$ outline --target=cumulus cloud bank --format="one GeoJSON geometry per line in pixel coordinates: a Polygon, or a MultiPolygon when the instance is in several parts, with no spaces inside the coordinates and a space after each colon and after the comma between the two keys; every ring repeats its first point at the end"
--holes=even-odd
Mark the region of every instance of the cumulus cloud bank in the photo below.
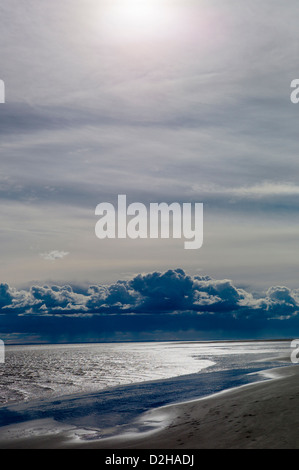
{"type": "Polygon", "coordinates": [[[163,273],[157,272],[146,274],[139,274],[130,280],[120,280],[110,285],[92,285],[84,291],[77,291],[69,285],[61,286],[33,286],[26,290],[18,290],[6,284],[0,284],[0,313],[14,312],[18,315],[63,315],[136,314],[182,314],[195,313],[200,314],[207,313],[215,315],[230,315],[236,318],[250,318],[261,317],[269,319],[288,319],[293,316],[297,316],[299,311],[299,289],[291,289],[281,286],[272,287],[268,289],[264,296],[256,297],[251,293],[234,285],[232,281],[227,279],[217,280],[207,276],[190,276],[181,269],[174,269],[163,273]]]}
{"type": "Polygon", "coordinates": [[[181,268],[164,272],[155,272],[147,274],[139,274],[130,280],[121,280],[109,285],[92,285],[85,289],[68,285],[35,285],[23,290],[16,289],[4,283],[0,284],[0,338],[7,342],[80,342],[144,340],[203,339],[223,339],[297,337],[299,326],[299,289],[290,289],[284,286],[271,287],[262,295],[256,296],[244,289],[237,287],[231,280],[225,279],[219,280],[206,276],[189,276],[181,268]]]}

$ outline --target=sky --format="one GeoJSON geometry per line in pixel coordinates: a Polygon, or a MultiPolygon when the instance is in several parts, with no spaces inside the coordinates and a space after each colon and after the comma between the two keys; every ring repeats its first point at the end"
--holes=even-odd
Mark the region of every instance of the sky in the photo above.
{"type": "Polygon", "coordinates": [[[290,102],[291,81],[298,78],[298,2],[277,0],[78,0],[25,1],[0,2],[0,78],[5,84],[5,103],[0,105],[0,208],[1,212],[0,275],[0,333],[6,341],[43,341],[157,339],[185,339],[235,337],[297,336],[299,242],[298,125],[299,104],[290,102]],[[204,244],[199,250],[185,250],[180,239],[98,239],[95,235],[95,207],[102,202],[116,203],[118,194],[126,194],[129,203],[204,203],[204,244]],[[159,280],[162,291],[143,291],[136,279],[159,280]]]}

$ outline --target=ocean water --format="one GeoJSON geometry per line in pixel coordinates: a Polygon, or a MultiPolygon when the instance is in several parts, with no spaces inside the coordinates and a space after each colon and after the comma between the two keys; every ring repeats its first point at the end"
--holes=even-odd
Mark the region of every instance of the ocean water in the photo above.
{"type": "Polygon", "coordinates": [[[0,426],[38,419],[51,418],[61,424],[82,427],[86,430],[85,439],[98,438],[132,429],[137,418],[152,409],[168,404],[200,398],[229,388],[264,379],[260,372],[271,368],[290,364],[290,341],[276,341],[253,342],[187,342],[131,343],[11,346],[6,347],[5,364],[0,364],[0,426]]]}
{"type": "Polygon", "coordinates": [[[168,378],[188,374],[197,373],[203,369],[215,365],[213,360],[198,355],[198,347],[192,344],[160,343],[104,343],[100,344],[43,345],[25,346],[7,346],[5,353],[5,364],[0,366],[0,403],[29,400],[97,391],[118,385],[129,384],[168,378]]]}

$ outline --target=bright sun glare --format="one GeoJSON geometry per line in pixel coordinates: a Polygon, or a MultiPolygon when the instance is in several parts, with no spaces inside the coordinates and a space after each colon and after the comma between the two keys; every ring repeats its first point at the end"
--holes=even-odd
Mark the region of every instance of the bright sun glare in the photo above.
{"type": "Polygon", "coordinates": [[[136,39],[148,36],[157,37],[167,30],[171,16],[171,11],[169,7],[167,8],[163,0],[112,0],[103,13],[102,17],[105,33],[111,36],[115,37],[131,39],[136,39]]]}

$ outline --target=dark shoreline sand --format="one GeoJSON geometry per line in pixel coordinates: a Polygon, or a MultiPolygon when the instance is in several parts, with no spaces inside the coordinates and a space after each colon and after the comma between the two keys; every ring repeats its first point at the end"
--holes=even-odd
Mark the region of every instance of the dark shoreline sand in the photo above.
{"type": "Polygon", "coordinates": [[[270,371],[274,377],[270,380],[250,384],[213,395],[209,397],[180,404],[171,405],[151,411],[151,418],[166,419],[163,428],[149,434],[140,434],[128,435],[107,439],[86,441],[80,438],[84,433],[84,429],[79,432],[73,426],[59,428],[55,422],[39,420],[39,421],[10,426],[0,432],[0,448],[34,448],[105,449],[290,449],[299,449],[299,367],[295,364],[270,371]],[[23,438],[19,431],[21,426],[26,432],[23,438]]]}

